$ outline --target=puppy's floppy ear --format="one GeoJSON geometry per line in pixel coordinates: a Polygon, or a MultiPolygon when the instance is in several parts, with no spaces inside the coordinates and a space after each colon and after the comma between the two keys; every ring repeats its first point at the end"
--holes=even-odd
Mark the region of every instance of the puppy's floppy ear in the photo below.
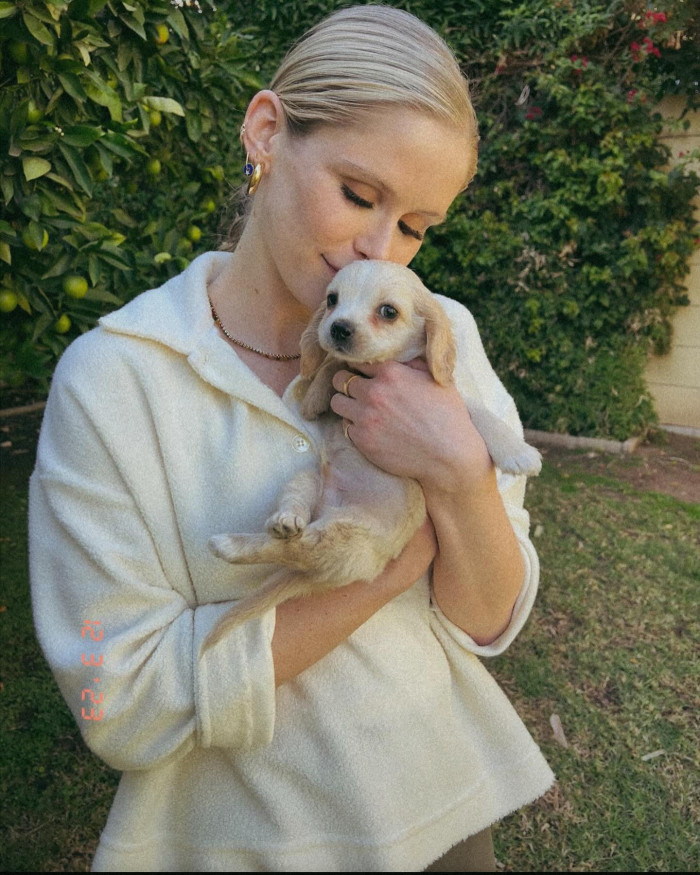
{"type": "Polygon", "coordinates": [[[456,346],[450,322],[443,308],[428,291],[424,289],[424,293],[419,296],[416,307],[416,312],[425,319],[426,341],[426,360],[432,376],[439,385],[446,386],[452,383],[454,369],[456,361],[456,346]]]}
{"type": "Polygon", "coordinates": [[[326,310],[325,301],[313,315],[311,320],[302,335],[300,343],[301,353],[300,373],[303,378],[310,378],[323,362],[327,353],[321,348],[318,337],[318,330],[326,310]]]}

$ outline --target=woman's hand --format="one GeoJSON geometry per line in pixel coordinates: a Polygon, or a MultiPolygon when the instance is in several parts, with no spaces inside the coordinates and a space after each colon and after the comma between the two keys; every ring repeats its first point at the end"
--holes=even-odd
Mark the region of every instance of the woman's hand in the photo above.
{"type": "Polygon", "coordinates": [[[338,393],[331,398],[331,408],[348,422],[348,437],[370,461],[392,474],[414,478],[420,482],[425,492],[468,488],[470,481],[478,481],[491,471],[491,461],[482,438],[472,423],[465,403],[454,386],[442,387],[434,381],[423,361],[418,359],[406,364],[391,362],[359,365],[357,369],[359,376],[348,384],[351,372],[342,369],[334,376],[333,385],[338,393]],[[347,383],[348,396],[342,393],[347,383]]]}

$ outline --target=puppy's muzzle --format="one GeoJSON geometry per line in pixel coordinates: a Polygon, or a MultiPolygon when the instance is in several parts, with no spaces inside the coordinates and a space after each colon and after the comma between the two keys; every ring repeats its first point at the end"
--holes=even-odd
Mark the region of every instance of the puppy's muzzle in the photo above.
{"type": "Polygon", "coordinates": [[[352,340],[355,330],[353,324],[345,320],[335,320],[330,327],[330,335],[334,345],[338,350],[345,351],[349,350],[352,344],[352,340]]]}

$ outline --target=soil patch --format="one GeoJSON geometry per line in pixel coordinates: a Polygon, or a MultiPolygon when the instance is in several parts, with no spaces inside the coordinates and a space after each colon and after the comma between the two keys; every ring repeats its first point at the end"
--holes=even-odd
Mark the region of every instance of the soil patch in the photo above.
{"type": "Polygon", "coordinates": [[[641,491],[662,493],[689,503],[700,503],[700,438],[658,431],[648,442],[641,444],[631,455],[617,455],[587,450],[574,450],[556,447],[540,448],[545,464],[575,469],[585,473],[607,477],[624,482],[641,491]]]}

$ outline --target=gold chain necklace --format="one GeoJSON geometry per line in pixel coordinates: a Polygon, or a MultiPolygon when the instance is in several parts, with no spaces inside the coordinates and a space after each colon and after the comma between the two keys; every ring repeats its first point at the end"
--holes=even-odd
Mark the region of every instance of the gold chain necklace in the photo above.
{"type": "Polygon", "coordinates": [[[236,339],[230,334],[222,323],[210,299],[209,300],[212,316],[214,321],[222,331],[229,341],[238,346],[269,359],[280,361],[289,361],[299,359],[302,353],[290,355],[284,355],[269,353],[256,348],[236,339]]]}

